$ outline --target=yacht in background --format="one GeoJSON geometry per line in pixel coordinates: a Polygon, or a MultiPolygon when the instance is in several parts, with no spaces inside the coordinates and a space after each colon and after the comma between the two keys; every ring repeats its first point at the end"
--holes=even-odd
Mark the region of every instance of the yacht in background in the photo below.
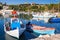
{"type": "Polygon", "coordinates": [[[49,18],[53,17],[57,17],[56,16],[55,14],[52,14],[48,12],[43,12],[45,13],[41,13],[31,14],[33,15],[33,19],[36,20],[45,20],[43,21],[48,22],[49,18]]]}

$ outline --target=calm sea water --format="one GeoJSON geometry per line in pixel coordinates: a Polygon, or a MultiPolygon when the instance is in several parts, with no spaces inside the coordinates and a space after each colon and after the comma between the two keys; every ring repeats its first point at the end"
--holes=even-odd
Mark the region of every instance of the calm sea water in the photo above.
{"type": "Polygon", "coordinates": [[[5,35],[4,28],[3,24],[4,26],[4,19],[1,19],[0,17],[0,40],[5,40],[5,35]]]}
{"type": "MultiPolygon", "coordinates": [[[[56,29],[55,33],[60,33],[60,23],[47,23],[43,21],[45,20],[41,20],[37,21],[35,20],[31,20],[29,21],[33,24],[39,25],[37,26],[42,26],[54,28],[56,29]]],[[[3,27],[4,23],[4,19],[0,19],[0,39],[3,38],[1,39],[5,38],[4,35],[5,35],[4,30],[4,25],[3,27]]],[[[22,20],[24,24],[25,22],[26,24],[26,20],[22,20]]]]}

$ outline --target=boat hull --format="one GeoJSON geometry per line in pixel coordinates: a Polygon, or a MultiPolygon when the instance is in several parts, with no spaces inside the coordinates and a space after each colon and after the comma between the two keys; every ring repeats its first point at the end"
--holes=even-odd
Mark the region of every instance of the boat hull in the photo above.
{"type": "Polygon", "coordinates": [[[47,31],[41,30],[33,30],[33,32],[36,36],[41,37],[43,37],[43,35],[54,35],[55,33],[54,34],[55,30],[45,30],[47,31]]]}
{"type": "Polygon", "coordinates": [[[21,36],[23,32],[24,32],[26,28],[22,28],[18,29],[17,27],[17,29],[9,31],[4,30],[6,31],[4,32],[11,36],[17,38],[18,40],[20,35],[21,36]]]}
{"type": "Polygon", "coordinates": [[[34,33],[43,34],[47,34],[51,35],[54,34],[55,30],[33,30],[34,33]]]}
{"type": "Polygon", "coordinates": [[[19,38],[19,29],[18,28],[14,30],[7,31],[5,27],[4,31],[6,31],[4,32],[11,36],[17,38],[19,38]]]}
{"type": "Polygon", "coordinates": [[[50,18],[49,21],[51,23],[60,23],[60,18],[50,18]]]}
{"type": "Polygon", "coordinates": [[[31,25],[34,27],[32,29],[34,34],[38,36],[43,35],[48,35],[46,34],[50,35],[54,35],[55,33],[55,28],[48,28],[40,26],[35,25],[31,25]]]}

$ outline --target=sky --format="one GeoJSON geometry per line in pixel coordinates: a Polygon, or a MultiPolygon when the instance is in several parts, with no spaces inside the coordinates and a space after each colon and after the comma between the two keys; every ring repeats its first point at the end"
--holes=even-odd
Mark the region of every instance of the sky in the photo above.
{"type": "Polygon", "coordinates": [[[60,0],[0,0],[0,2],[5,3],[6,2],[8,4],[19,4],[30,3],[42,4],[48,4],[52,3],[56,4],[56,3],[60,2],[60,0]]]}

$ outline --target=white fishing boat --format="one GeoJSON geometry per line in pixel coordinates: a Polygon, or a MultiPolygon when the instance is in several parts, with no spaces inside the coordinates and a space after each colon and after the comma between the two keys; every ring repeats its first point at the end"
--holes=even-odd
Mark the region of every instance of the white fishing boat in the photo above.
{"type": "Polygon", "coordinates": [[[12,37],[18,38],[19,40],[19,36],[21,36],[23,32],[24,32],[26,28],[24,24],[22,23],[23,22],[18,19],[20,18],[17,18],[14,14],[13,17],[8,20],[7,19],[9,18],[4,18],[4,29],[5,33],[6,33],[12,37]]]}
{"type": "Polygon", "coordinates": [[[25,30],[27,28],[24,25],[22,26],[21,25],[23,25],[21,24],[21,21],[18,20],[17,18],[15,19],[15,20],[12,20],[12,18],[11,18],[11,23],[10,24],[8,22],[5,22],[6,24],[4,25],[4,30],[9,35],[13,37],[19,38],[19,37],[25,30]],[[16,27],[16,26],[18,26],[16,27]],[[16,19],[17,19],[17,20],[16,19]],[[10,25],[10,26],[9,25],[10,25]]]}

